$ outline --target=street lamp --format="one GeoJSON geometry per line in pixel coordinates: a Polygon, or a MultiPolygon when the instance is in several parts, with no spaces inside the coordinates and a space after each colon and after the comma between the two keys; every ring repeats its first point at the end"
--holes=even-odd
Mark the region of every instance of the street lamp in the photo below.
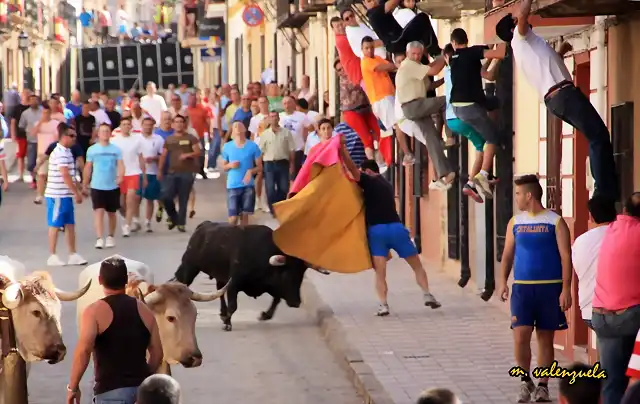
{"type": "Polygon", "coordinates": [[[23,53],[27,51],[29,49],[30,45],[29,36],[23,31],[19,34],[18,41],[18,47],[23,53]]]}

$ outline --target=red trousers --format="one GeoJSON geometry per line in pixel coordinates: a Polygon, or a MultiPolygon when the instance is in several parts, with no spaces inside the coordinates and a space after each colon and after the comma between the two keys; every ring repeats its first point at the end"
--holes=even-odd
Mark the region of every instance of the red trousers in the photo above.
{"type": "Polygon", "coordinates": [[[359,136],[365,148],[374,149],[374,140],[378,141],[378,148],[387,165],[391,165],[391,147],[392,137],[380,138],[380,128],[378,124],[378,120],[371,110],[365,112],[343,111],[344,122],[352,128],[359,136]]]}

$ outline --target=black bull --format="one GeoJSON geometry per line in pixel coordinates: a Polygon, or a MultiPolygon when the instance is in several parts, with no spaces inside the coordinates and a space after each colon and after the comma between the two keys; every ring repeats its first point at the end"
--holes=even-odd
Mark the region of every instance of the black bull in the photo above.
{"type": "Polygon", "coordinates": [[[237,294],[242,291],[248,296],[256,298],[267,292],[273,299],[269,308],[260,315],[259,320],[266,321],[272,318],[280,301],[284,299],[288,306],[298,308],[301,303],[300,289],[308,264],[300,259],[285,255],[273,242],[272,229],[263,225],[234,226],[224,223],[214,223],[206,220],[198,226],[189,241],[181,263],[176,272],[174,279],[187,285],[191,284],[200,272],[207,274],[211,279],[215,279],[218,291],[230,282],[225,296],[220,299],[221,304],[220,315],[226,331],[232,331],[231,318],[237,309],[237,294]]]}

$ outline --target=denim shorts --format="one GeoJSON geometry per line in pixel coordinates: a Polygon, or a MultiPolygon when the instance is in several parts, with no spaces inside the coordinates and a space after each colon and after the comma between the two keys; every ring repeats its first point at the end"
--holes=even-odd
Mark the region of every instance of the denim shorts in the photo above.
{"type": "Polygon", "coordinates": [[[254,186],[249,186],[247,187],[237,188],[231,189],[227,189],[227,194],[228,216],[231,217],[237,217],[243,214],[253,214],[255,207],[255,200],[256,198],[254,186]]]}
{"type": "Polygon", "coordinates": [[[135,404],[138,387],[127,387],[113,390],[100,394],[94,396],[93,401],[94,404],[135,404]]]}

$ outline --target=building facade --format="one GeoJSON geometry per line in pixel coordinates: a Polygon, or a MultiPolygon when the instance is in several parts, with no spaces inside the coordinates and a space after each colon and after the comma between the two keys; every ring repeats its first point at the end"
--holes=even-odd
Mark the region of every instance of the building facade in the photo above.
{"type": "Polygon", "coordinates": [[[73,69],[69,69],[70,63],[73,63],[73,53],[69,49],[76,39],[76,9],[66,1],[49,0],[42,2],[31,0],[0,0],[0,61],[3,88],[15,84],[19,89],[29,88],[44,96],[57,92],[68,94],[71,89],[73,69]]]}

